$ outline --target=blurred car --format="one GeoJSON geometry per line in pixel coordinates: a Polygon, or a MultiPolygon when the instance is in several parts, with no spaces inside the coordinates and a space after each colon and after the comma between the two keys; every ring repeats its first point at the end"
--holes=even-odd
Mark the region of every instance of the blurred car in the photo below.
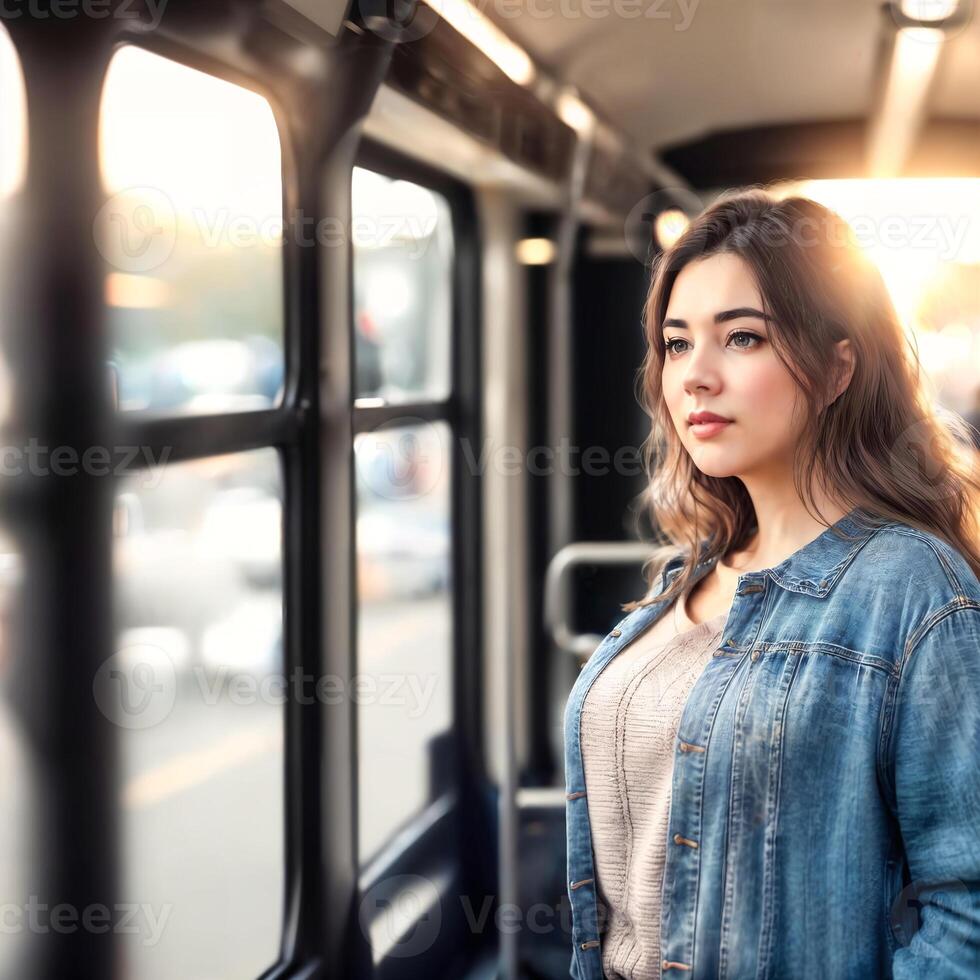
{"type": "Polygon", "coordinates": [[[204,668],[212,675],[231,675],[248,674],[258,679],[284,672],[283,655],[282,606],[279,593],[267,592],[246,597],[226,615],[205,630],[202,639],[201,658],[204,668]]]}
{"type": "Polygon", "coordinates": [[[274,405],[282,390],[284,366],[281,348],[267,337],[251,336],[244,340],[224,338],[186,341],[156,353],[140,362],[119,362],[119,396],[121,409],[186,414],[201,414],[265,409],[274,405]]]}
{"type": "Polygon", "coordinates": [[[358,590],[362,600],[379,600],[423,597],[448,589],[450,582],[451,557],[449,528],[443,513],[416,509],[407,514],[403,503],[389,506],[377,505],[360,513],[356,526],[358,590]]]}

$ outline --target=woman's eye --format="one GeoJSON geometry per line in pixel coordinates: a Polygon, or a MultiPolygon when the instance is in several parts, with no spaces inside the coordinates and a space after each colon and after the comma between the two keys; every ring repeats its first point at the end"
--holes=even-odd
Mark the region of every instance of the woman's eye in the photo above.
{"type": "MultiPolygon", "coordinates": [[[[742,331],[736,331],[729,337],[730,341],[737,337],[749,338],[749,340],[761,342],[761,338],[756,335],[742,331]]],[[[737,344],[736,346],[746,349],[751,349],[749,345],[737,344]]]]}
{"type": "MultiPolygon", "coordinates": [[[[753,349],[755,344],[749,342],[756,342],[761,345],[762,338],[754,334],[744,331],[735,331],[730,335],[729,340],[730,345],[737,338],[745,338],[749,343],[735,343],[732,345],[739,349],[753,349]]],[[[665,348],[668,353],[672,355],[680,353],[674,344],[685,344],[688,342],[682,338],[671,338],[665,342],[665,348]]]]}

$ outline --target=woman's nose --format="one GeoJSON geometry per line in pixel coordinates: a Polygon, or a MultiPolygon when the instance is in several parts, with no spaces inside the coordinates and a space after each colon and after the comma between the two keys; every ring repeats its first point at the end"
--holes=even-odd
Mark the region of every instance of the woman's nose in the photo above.
{"type": "Polygon", "coordinates": [[[716,388],[720,382],[720,376],[717,366],[713,360],[713,355],[709,352],[692,352],[690,357],[686,363],[683,379],[683,383],[686,390],[694,390],[700,388],[716,388]]]}

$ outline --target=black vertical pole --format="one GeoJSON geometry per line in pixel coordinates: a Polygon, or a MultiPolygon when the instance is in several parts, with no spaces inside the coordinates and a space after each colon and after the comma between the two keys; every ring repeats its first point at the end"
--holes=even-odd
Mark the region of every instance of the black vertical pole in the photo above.
{"type": "Polygon", "coordinates": [[[27,89],[29,165],[25,184],[14,201],[0,316],[3,350],[11,381],[11,408],[3,436],[4,446],[35,450],[3,478],[4,519],[17,543],[23,565],[23,580],[13,616],[6,694],[25,742],[31,841],[21,914],[27,958],[22,975],[43,980],[118,976],[113,909],[118,902],[115,839],[115,740],[112,722],[102,714],[93,695],[93,681],[101,663],[111,654],[111,539],[112,477],[84,471],[83,454],[93,446],[112,450],[102,266],[92,227],[102,202],[97,144],[100,91],[112,41],[105,21],[90,18],[43,16],[25,9],[7,24],[19,53],[27,89]]]}

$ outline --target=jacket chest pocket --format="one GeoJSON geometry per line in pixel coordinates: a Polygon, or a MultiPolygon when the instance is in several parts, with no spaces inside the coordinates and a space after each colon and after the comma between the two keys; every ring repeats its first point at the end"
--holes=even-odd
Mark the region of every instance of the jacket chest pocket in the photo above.
{"type": "Polygon", "coordinates": [[[856,660],[812,650],[789,653],[768,650],[759,663],[767,677],[766,711],[771,716],[781,715],[780,733],[783,744],[784,765],[797,767],[812,779],[822,776],[832,781],[858,767],[875,766],[882,711],[890,676],[888,670],[856,660]]]}
{"type": "Polygon", "coordinates": [[[832,838],[849,850],[854,843],[844,838],[846,820],[832,828],[826,808],[848,798],[844,787],[851,787],[860,799],[876,785],[880,720],[889,678],[887,671],[863,663],[808,650],[783,650],[761,643],[736,662],[717,663],[714,683],[709,667],[696,686],[685,708],[679,735],[682,740],[707,747],[712,785],[724,785],[732,779],[729,816],[742,828],[760,828],[778,815],[814,825],[814,837],[832,838]]]}

